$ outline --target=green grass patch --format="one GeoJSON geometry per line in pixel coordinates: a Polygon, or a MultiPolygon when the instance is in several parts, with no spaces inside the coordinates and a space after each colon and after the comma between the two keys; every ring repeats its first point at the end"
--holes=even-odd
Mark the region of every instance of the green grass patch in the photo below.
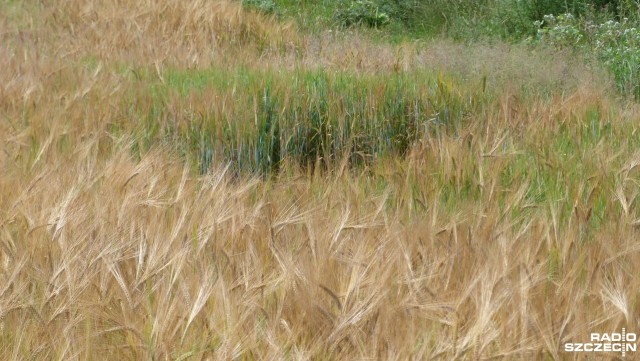
{"type": "Polygon", "coordinates": [[[351,166],[363,165],[383,156],[403,156],[422,135],[439,129],[459,129],[465,121],[465,115],[482,102],[476,101],[480,95],[463,91],[452,81],[441,75],[424,73],[361,75],[343,72],[297,70],[292,72],[260,71],[239,68],[234,70],[212,69],[202,71],[182,70],[167,70],[163,76],[164,81],[155,80],[151,75],[142,78],[129,106],[135,119],[138,151],[144,151],[160,141],[196,162],[204,173],[213,162],[230,162],[237,170],[264,174],[279,171],[286,158],[305,168],[329,167],[346,158],[351,166]]]}

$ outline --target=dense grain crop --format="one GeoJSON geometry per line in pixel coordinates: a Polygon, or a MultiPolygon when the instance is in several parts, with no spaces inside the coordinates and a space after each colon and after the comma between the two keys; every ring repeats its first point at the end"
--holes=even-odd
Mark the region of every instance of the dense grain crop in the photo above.
{"type": "Polygon", "coordinates": [[[0,360],[73,360],[438,359],[586,359],[586,355],[564,353],[563,343],[588,341],[590,332],[639,331],[640,260],[638,194],[640,163],[637,105],[615,97],[608,78],[566,54],[506,44],[463,46],[445,41],[392,45],[372,41],[360,34],[304,34],[293,25],[224,1],[57,1],[0,2],[0,360]]]}

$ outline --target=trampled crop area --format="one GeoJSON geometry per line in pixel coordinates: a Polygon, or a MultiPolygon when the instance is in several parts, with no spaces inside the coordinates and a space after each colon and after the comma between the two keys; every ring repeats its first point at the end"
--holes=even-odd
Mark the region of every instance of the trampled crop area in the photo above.
{"type": "MultiPolygon", "coordinates": [[[[497,40],[467,44],[439,36],[422,41],[387,41],[357,29],[310,31],[289,17],[272,15],[225,0],[26,1],[0,2],[0,360],[455,360],[537,360],[592,359],[593,353],[566,353],[564,344],[589,341],[593,332],[640,332],[640,208],[640,107],[615,86],[621,76],[633,88],[632,73],[613,73],[565,49],[497,40]]],[[[615,360],[619,351],[596,355],[615,360]]]]}

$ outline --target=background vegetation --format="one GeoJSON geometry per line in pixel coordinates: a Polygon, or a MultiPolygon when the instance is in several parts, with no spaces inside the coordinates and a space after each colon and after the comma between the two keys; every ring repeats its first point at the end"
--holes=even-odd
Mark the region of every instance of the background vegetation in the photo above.
{"type": "Polygon", "coordinates": [[[563,352],[563,343],[588,341],[590,332],[640,331],[638,208],[640,153],[638,91],[638,7],[634,1],[331,1],[188,1],[175,0],[100,2],[89,0],[57,0],[52,3],[0,1],[0,360],[42,359],[86,360],[357,359],[587,359],[563,352]]]}

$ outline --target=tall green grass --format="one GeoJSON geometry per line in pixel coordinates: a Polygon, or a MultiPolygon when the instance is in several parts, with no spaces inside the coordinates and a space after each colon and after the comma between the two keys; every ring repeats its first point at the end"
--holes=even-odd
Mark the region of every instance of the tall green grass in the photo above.
{"type": "Polygon", "coordinates": [[[424,73],[367,75],[321,70],[299,70],[285,73],[274,70],[260,70],[236,69],[228,71],[217,68],[203,71],[181,70],[168,70],[161,81],[141,80],[138,93],[130,99],[138,99],[138,103],[129,107],[136,109],[133,115],[139,124],[138,149],[146,149],[157,140],[163,140],[168,145],[199,164],[200,170],[205,173],[211,163],[221,161],[233,164],[236,171],[266,174],[277,173],[285,161],[291,161],[301,167],[310,169],[330,167],[344,160],[351,166],[364,165],[379,157],[406,154],[414,142],[426,134],[442,129],[454,132],[464,123],[465,115],[480,105],[481,92],[462,90],[452,81],[441,75],[424,73]],[[174,112],[173,109],[192,109],[188,112],[174,112]]]}

